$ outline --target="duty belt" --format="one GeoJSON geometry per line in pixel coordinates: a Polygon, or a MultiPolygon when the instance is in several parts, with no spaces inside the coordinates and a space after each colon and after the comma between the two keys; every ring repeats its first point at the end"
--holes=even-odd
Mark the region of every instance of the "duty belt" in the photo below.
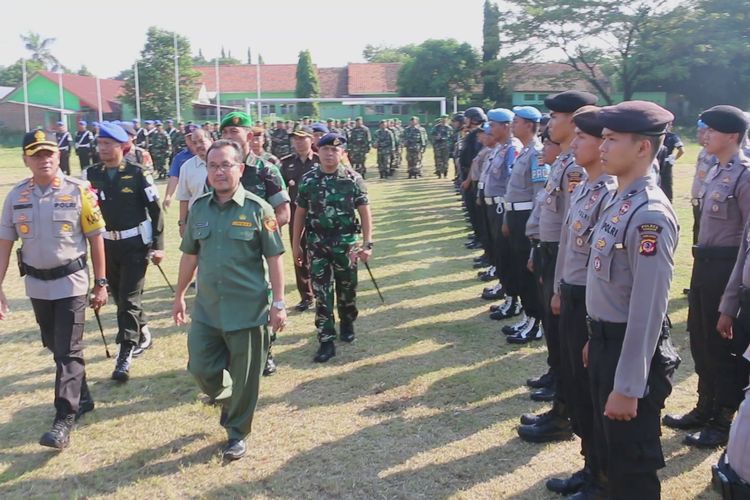
{"type": "Polygon", "coordinates": [[[573,298],[579,300],[585,299],[586,289],[586,285],[576,285],[565,283],[563,280],[560,284],[560,290],[561,296],[568,296],[573,298]]]}
{"type": "Polygon", "coordinates": [[[105,231],[103,234],[103,238],[109,240],[115,241],[129,238],[140,235],[140,230],[138,226],[126,230],[118,231],[105,231]]]}
{"type": "Polygon", "coordinates": [[[21,276],[27,275],[43,281],[49,281],[59,279],[77,272],[85,268],[87,264],[87,257],[85,253],[67,264],[51,269],[37,269],[24,263],[19,260],[19,267],[21,272],[21,276]]]}
{"type": "Polygon", "coordinates": [[[484,201],[486,205],[493,205],[505,203],[503,197],[499,196],[492,197],[488,197],[484,196],[484,201]]]}
{"type": "Polygon", "coordinates": [[[607,322],[595,320],[589,317],[587,321],[589,332],[589,338],[601,338],[613,340],[623,340],[626,332],[627,323],[619,323],[607,322]]]}
{"type": "Polygon", "coordinates": [[[737,257],[739,249],[738,247],[705,247],[696,245],[692,247],[692,254],[695,259],[705,261],[722,260],[729,260],[734,261],[737,257]]]}
{"type": "Polygon", "coordinates": [[[533,201],[529,201],[527,202],[505,202],[504,207],[506,211],[518,211],[533,210],[533,201]]]}

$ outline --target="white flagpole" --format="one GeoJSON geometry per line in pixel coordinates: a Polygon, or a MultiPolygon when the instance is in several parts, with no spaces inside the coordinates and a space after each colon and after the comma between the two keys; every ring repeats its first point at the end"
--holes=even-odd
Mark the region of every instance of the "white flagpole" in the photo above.
{"type": "Polygon", "coordinates": [[[257,102],[258,122],[262,121],[262,105],[260,101],[261,97],[261,77],[260,72],[261,68],[260,64],[256,64],[256,75],[257,97],[258,101],[257,102]]]}
{"type": "Polygon", "coordinates": [[[220,93],[220,78],[219,61],[216,57],[215,64],[215,73],[216,93],[215,97],[216,101],[216,121],[219,122],[221,121],[221,116],[220,93]]]}
{"type": "Polygon", "coordinates": [[[65,121],[64,112],[64,103],[63,82],[62,71],[61,68],[58,72],[58,91],[59,91],[60,119],[61,121],[65,121]]]}
{"type": "Polygon", "coordinates": [[[28,86],[27,75],[26,60],[22,58],[22,74],[23,84],[24,106],[25,126],[26,132],[29,132],[30,128],[29,110],[28,101],[28,86]]]}
{"type": "Polygon", "coordinates": [[[176,31],[173,35],[174,47],[174,53],[175,75],[175,85],[176,107],[176,117],[178,122],[181,121],[181,112],[179,84],[179,61],[177,41],[177,36],[176,31]]]}
{"type": "Polygon", "coordinates": [[[135,93],[136,117],[140,125],[141,119],[140,99],[139,84],[138,64],[136,60],[134,67],[134,73],[135,93]]]}
{"type": "Polygon", "coordinates": [[[98,119],[100,123],[103,121],[102,98],[101,91],[100,79],[97,75],[96,80],[96,90],[97,94],[98,112],[98,119]]]}

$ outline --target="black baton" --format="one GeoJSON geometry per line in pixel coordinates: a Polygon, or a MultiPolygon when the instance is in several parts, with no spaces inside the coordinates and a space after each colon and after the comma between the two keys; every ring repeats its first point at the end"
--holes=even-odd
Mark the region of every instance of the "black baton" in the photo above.
{"type": "Polygon", "coordinates": [[[100,319],[99,310],[94,308],[94,312],[97,323],[100,331],[101,337],[103,341],[107,358],[111,358],[111,357],[104,334],[102,324],[100,319]]]}
{"type": "Polygon", "coordinates": [[[175,290],[169,281],[165,273],[160,265],[161,264],[155,264],[158,269],[163,277],[168,286],[174,295],[175,291],[175,290]]]}
{"type": "Polygon", "coordinates": [[[368,263],[368,262],[363,260],[363,262],[369,274],[373,284],[383,304],[385,303],[384,298],[381,292],[375,279],[368,263]]]}

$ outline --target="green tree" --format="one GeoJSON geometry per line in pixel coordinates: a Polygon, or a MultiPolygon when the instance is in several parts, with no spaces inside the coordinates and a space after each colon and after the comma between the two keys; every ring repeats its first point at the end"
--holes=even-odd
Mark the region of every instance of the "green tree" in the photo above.
{"type": "MultiPolygon", "coordinates": [[[[22,85],[23,77],[22,60],[20,59],[9,66],[0,69],[0,86],[16,87],[22,85]]],[[[27,77],[29,80],[35,72],[45,69],[43,64],[41,62],[33,60],[27,60],[26,63],[27,77]]]]}
{"type": "Polygon", "coordinates": [[[92,77],[94,76],[88,69],[85,65],[82,65],[78,71],[76,73],[77,75],[82,76],[92,77]]]}
{"type": "Polygon", "coordinates": [[[209,61],[205,58],[202,52],[202,49],[199,49],[198,52],[197,56],[193,56],[192,61],[193,61],[193,65],[199,66],[208,65],[209,61]]]}
{"type": "Polygon", "coordinates": [[[447,97],[455,95],[462,104],[469,102],[478,82],[478,77],[480,66],[478,54],[468,43],[460,43],[453,39],[439,40],[432,39],[424,42],[416,48],[414,57],[403,64],[398,75],[398,86],[400,94],[404,96],[443,96],[447,97]]]}
{"type": "MultiPolygon", "coordinates": [[[[175,76],[174,32],[150,26],[147,33],[147,39],[138,62],[140,96],[142,116],[146,118],[161,119],[175,115],[176,104],[174,74],[175,76]]],[[[193,69],[190,44],[187,38],[177,35],[178,61],[180,78],[179,82],[181,114],[190,108],[198,81],[199,73],[193,69]]],[[[135,93],[134,74],[125,79],[122,101],[135,108],[135,93]]]]}
{"type": "MultiPolygon", "coordinates": [[[[304,50],[299,52],[298,61],[296,71],[296,85],[295,96],[299,98],[316,98],[320,96],[320,86],[317,73],[312,61],[309,50],[304,50]]],[[[298,114],[319,118],[319,103],[299,103],[298,108],[298,114]]]]}
{"type": "Polygon", "coordinates": [[[484,6],[483,29],[482,64],[481,75],[483,91],[483,96],[487,101],[488,106],[493,107],[501,104],[508,98],[503,81],[504,61],[499,59],[501,46],[500,39],[500,11],[498,5],[489,0],[485,0],[484,6]]]}
{"type": "Polygon", "coordinates": [[[656,34],[659,30],[658,24],[666,10],[665,0],[598,0],[594,2],[587,0],[509,0],[516,8],[515,18],[503,28],[511,37],[512,42],[524,48],[518,54],[524,56],[539,56],[540,52],[552,49],[560,51],[564,56],[564,62],[594,86],[607,103],[613,103],[608,77],[601,72],[600,65],[607,63],[612,70],[613,77],[626,100],[631,98],[639,81],[645,78],[650,70],[646,56],[641,48],[644,42],[644,34],[656,34]]]}
{"type": "Polygon", "coordinates": [[[31,52],[31,59],[42,64],[45,70],[58,71],[62,69],[62,66],[57,58],[51,53],[51,45],[55,42],[56,38],[43,38],[37,33],[29,32],[24,35],[20,35],[26,49],[31,52]]]}
{"type": "Polygon", "coordinates": [[[251,65],[252,64],[252,54],[251,49],[249,46],[247,49],[247,64],[251,65]]]}
{"type": "Polygon", "coordinates": [[[264,60],[261,54],[258,54],[258,65],[262,65],[265,64],[264,60]]]}
{"type": "Polygon", "coordinates": [[[376,63],[405,63],[413,57],[416,51],[417,46],[413,44],[406,45],[401,47],[394,47],[378,45],[378,46],[368,44],[363,51],[363,57],[367,62],[376,63]]]}

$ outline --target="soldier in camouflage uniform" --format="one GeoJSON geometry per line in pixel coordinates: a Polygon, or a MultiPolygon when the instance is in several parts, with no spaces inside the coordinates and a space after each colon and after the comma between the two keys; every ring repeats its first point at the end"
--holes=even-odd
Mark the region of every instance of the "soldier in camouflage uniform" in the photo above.
{"type": "Polygon", "coordinates": [[[378,131],[376,133],[373,141],[373,145],[377,150],[377,160],[379,173],[381,179],[385,178],[391,174],[390,168],[393,151],[396,146],[394,134],[388,129],[386,120],[381,120],[378,131]]]}
{"type": "Polygon", "coordinates": [[[390,156],[389,165],[388,176],[393,175],[394,171],[400,166],[401,157],[400,157],[402,138],[402,134],[400,129],[396,127],[396,121],[390,118],[387,122],[387,128],[392,134],[394,138],[394,146],[390,156]]]}
{"type": "Polygon", "coordinates": [[[168,164],[171,165],[173,159],[178,152],[185,147],[184,128],[180,122],[179,128],[173,126],[173,120],[169,119],[166,123],[165,131],[169,136],[171,143],[171,149],[168,164]]]}
{"type": "Polygon", "coordinates": [[[414,178],[421,177],[422,161],[422,156],[427,144],[427,138],[426,131],[419,124],[419,118],[415,116],[411,118],[410,125],[404,130],[403,137],[403,142],[406,147],[409,178],[414,178]]]}
{"type": "Polygon", "coordinates": [[[358,314],[356,303],[357,271],[357,259],[367,262],[372,252],[372,223],[366,186],[361,176],[341,163],[344,153],[345,138],[339,134],[329,132],[318,141],[320,165],[314,167],[303,178],[299,186],[293,228],[293,248],[295,265],[301,265],[302,259],[300,243],[303,229],[306,233],[313,291],[316,301],[315,325],[317,329],[320,346],[313,361],[325,362],[335,355],[334,341],[336,337],[335,320],[333,312],[334,300],[334,282],[340,325],[340,339],[346,342],[352,342],[355,336],[353,324],[358,314]],[[357,245],[360,229],[357,214],[361,220],[364,245],[357,245]]]}
{"type": "Polygon", "coordinates": [[[454,166],[455,176],[454,181],[457,185],[461,182],[460,175],[460,170],[458,165],[458,161],[460,150],[459,150],[464,134],[464,117],[463,113],[457,113],[453,115],[451,124],[452,130],[450,148],[450,156],[454,162],[454,166]]]}
{"type": "Polygon", "coordinates": [[[395,137],[397,145],[395,151],[396,155],[396,159],[395,168],[400,168],[402,164],[403,155],[404,137],[404,129],[401,120],[397,118],[394,120],[395,132],[395,137]]]}
{"type": "Polygon", "coordinates": [[[451,151],[451,142],[453,134],[453,129],[448,123],[448,115],[442,115],[439,123],[434,126],[431,132],[430,136],[433,147],[435,162],[435,174],[439,177],[447,178],[448,168],[448,163],[451,151]]]}
{"type": "Polygon", "coordinates": [[[291,145],[289,133],[283,121],[279,119],[276,123],[276,127],[271,134],[271,153],[278,158],[281,158],[290,154],[291,152],[291,145]]]}
{"type": "Polygon", "coordinates": [[[369,128],[362,124],[362,117],[356,117],[355,126],[350,130],[347,139],[347,152],[353,168],[365,179],[366,174],[366,164],[365,166],[366,157],[370,150],[372,139],[369,128]]]}
{"type": "Polygon", "coordinates": [[[153,159],[155,168],[159,179],[165,178],[167,173],[166,164],[172,150],[170,137],[164,130],[161,122],[157,120],[155,130],[149,136],[149,152],[153,159]]]}

